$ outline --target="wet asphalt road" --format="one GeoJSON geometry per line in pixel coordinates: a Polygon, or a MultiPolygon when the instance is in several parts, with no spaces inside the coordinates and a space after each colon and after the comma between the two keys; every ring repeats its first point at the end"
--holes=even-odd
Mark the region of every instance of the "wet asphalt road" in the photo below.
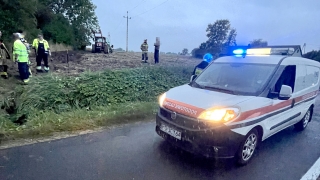
{"type": "Polygon", "coordinates": [[[318,105],[314,111],[318,113],[305,131],[299,133],[294,131],[292,127],[286,129],[263,142],[257,151],[250,164],[244,167],[236,167],[232,159],[215,161],[215,160],[195,156],[172,147],[163,141],[154,131],[155,123],[153,122],[134,124],[97,133],[84,135],[76,137],[31,145],[2,150],[0,150],[0,179],[43,180],[55,180],[59,179],[78,180],[82,179],[89,180],[101,179],[120,180],[138,180],[142,179],[153,180],[177,180],[181,179],[186,180],[197,179],[234,180],[299,180],[320,156],[320,97],[318,97],[318,105]]]}

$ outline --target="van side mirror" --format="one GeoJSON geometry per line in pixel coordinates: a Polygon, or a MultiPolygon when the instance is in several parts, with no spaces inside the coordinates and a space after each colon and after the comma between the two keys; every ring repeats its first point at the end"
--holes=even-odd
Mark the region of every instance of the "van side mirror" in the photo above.
{"type": "Polygon", "coordinates": [[[286,85],[282,85],[281,88],[279,95],[279,99],[282,100],[286,100],[290,99],[291,96],[293,92],[292,93],[292,89],[291,87],[286,85]]]}
{"type": "Polygon", "coordinates": [[[195,78],[196,80],[197,75],[192,75],[190,79],[190,83],[194,81],[195,78]]]}

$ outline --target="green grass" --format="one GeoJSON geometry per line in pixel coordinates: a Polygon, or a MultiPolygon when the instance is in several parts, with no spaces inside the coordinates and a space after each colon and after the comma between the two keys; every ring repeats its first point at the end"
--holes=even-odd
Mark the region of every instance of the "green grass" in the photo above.
{"type": "Polygon", "coordinates": [[[155,101],[157,96],[171,88],[188,82],[192,68],[188,67],[147,67],[149,68],[126,69],[114,71],[107,71],[95,73],[85,73],[78,77],[44,76],[35,79],[27,86],[22,86],[17,91],[17,97],[14,97],[18,103],[17,110],[21,114],[27,113],[31,109],[48,110],[52,110],[56,112],[61,112],[68,111],[74,108],[87,108],[93,106],[106,106],[130,102],[136,102],[140,101],[145,102],[150,102],[155,101]]]}
{"type": "Polygon", "coordinates": [[[2,135],[1,140],[12,140],[18,138],[49,136],[56,132],[75,131],[93,129],[99,127],[106,127],[111,125],[115,125],[147,120],[154,118],[158,108],[157,102],[136,102],[134,103],[129,103],[105,107],[96,107],[90,110],[83,109],[79,109],[61,113],[58,114],[52,111],[46,111],[34,112],[29,117],[27,122],[21,126],[16,124],[11,121],[8,121],[6,117],[0,115],[0,132],[2,135]]]}
{"type": "Polygon", "coordinates": [[[33,78],[30,84],[18,87],[11,96],[5,97],[2,106],[13,109],[12,114],[0,114],[0,139],[9,140],[19,138],[43,136],[48,136],[56,132],[73,131],[85,130],[112,125],[134,122],[154,118],[157,110],[157,97],[162,93],[173,87],[187,83],[194,67],[184,66],[172,66],[170,67],[148,67],[144,68],[97,72],[87,72],[77,77],[67,77],[50,75],[33,78]],[[20,117],[25,117],[26,123],[19,125],[15,123],[20,117]]]}

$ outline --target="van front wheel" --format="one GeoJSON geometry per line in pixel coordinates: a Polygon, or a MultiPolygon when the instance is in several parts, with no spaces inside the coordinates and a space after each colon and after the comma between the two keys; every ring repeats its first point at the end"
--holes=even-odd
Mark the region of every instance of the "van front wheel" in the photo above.
{"type": "Polygon", "coordinates": [[[259,135],[257,130],[256,129],[252,129],[246,136],[245,139],[241,144],[236,155],[237,164],[242,166],[247,164],[251,159],[254,153],[259,142],[259,135]]]}
{"type": "Polygon", "coordinates": [[[306,128],[312,117],[312,110],[313,109],[309,108],[304,117],[299,122],[294,125],[295,129],[299,131],[303,131],[306,128]]]}

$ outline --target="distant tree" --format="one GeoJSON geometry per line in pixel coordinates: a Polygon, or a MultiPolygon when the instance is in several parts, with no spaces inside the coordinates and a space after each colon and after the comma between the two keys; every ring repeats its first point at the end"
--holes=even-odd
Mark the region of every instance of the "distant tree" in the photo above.
{"type": "Polygon", "coordinates": [[[203,42],[205,43],[201,43],[201,46],[200,44],[199,49],[207,49],[207,43],[203,42]]]}
{"type": "Polygon", "coordinates": [[[225,46],[232,46],[236,45],[236,39],[237,33],[235,28],[231,28],[231,26],[230,21],[226,19],[221,19],[223,20],[218,20],[213,24],[209,24],[206,30],[207,34],[208,40],[200,45],[198,49],[215,49],[219,52],[216,53],[220,53],[222,51],[222,47],[225,46]]]}
{"type": "Polygon", "coordinates": [[[312,50],[314,51],[307,52],[307,53],[302,56],[309,59],[315,60],[319,62],[320,62],[320,50],[318,51],[312,50]]]}
{"type": "Polygon", "coordinates": [[[181,55],[187,55],[188,53],[188,49],[186,48],[185,47],[182,51],[181,55]]]}
{"type": "Polygon", "coordinates": [[[191,51],[191,55],[194,56],[195,56],[195,52],[200,48],[195,48],[191,51]]]}
{"type": "Polygon", "coordinates": [[[209,24],[206,31],[207,33],[207,37],[209,38],[207,41],[207,48],[211,48],[222,45],[226,39],[228,35],[228,31],[230,30],[230,24],[229,20],[218,20],[213,24],[209,24]]]}
{"type": "Polygon", "coordinates": [[[30,43],[40,33],[44,33],[44,38],[51,41],[71,45],[78,49],[84,49],[90,43],[89,38],[93,36],[91,30],[94,29],[99,29],[98,19],[95,14],[95,9],[96,7],[91,0],[16,0],[0,0],[0,28],[3,33],[3,37],[6,41],[10,41],[11,34],[19,30],[23,30],[24,34],[26,34],[26,38],[30,43]]]}
{"type": "Polygon", "coordinates": [[[118,52],[122,52],[125,51],[125,50],[121,48],[118,48],[114,49],[114,51],[118,52]]]}
{"type": "Polygon", "coordinates": [[[93,35],[91,31],[92,29],[96,30],[100,28],[99,27],[97,16],[95,15],[95,11],[96,7],[91,0],[66,0],[62,1],[54,0],[43,0],[43,4],[50,8],[55,14],[63,14],[65,18],[67,18],[71,25],[73,29],[73,33],[75,37],[74,42],[75,40],[75,47],[81,49],[89,42],[93,35]]]}
{"type": "Polygon", "coordinates": [[[237,33],[236,29],[232,28],[230,31],[226,41],[224,44],[224,46],[235,46],[237,45],[236,40],[237,33]]]}
{"type": "Polygon", "coordinates": [[[268,46],[268,42],[266,41],[261,40],[263,39],[254,39],[254,40],[250,42],[250,46],[253,47],[263,47],[268,46]]]}
{"type": "Polygon", "coordinates": [[[70,25],[67,19],[61,15],[57,15],[53,17],[52,20],[43,27],[42,31],[46,39],[50,39],[55,43],[61,43],[65,44],[72,45],[75,43],[73,31],[73,29],[70,25]]]}

